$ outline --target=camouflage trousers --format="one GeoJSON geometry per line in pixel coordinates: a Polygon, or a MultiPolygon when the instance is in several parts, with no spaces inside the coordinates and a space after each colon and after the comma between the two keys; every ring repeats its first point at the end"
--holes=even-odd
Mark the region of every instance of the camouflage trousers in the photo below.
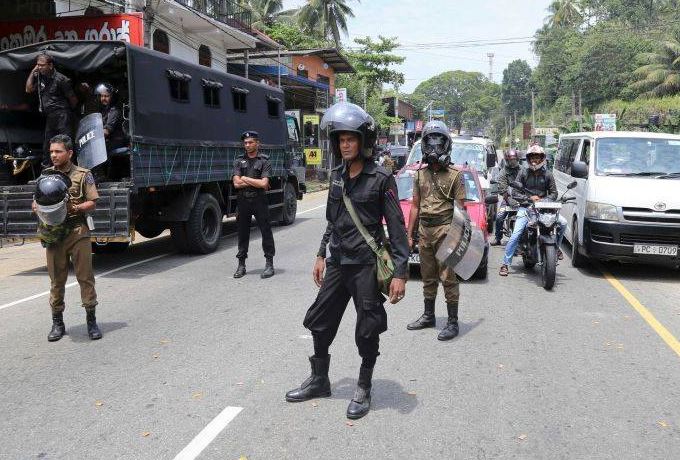
{"type": "Polygon", "coordinates": [[[419,225],[419,240],[420,268],[423,285],[424,298],[430,300],[436,299],[439,282],[443,285],[446,302],[449,303],[458,302],[459,298],[459,284],[457,276],[454,271],[436,259],[435,255],[446,236],[450,225],[430,226],[419,225]]]}

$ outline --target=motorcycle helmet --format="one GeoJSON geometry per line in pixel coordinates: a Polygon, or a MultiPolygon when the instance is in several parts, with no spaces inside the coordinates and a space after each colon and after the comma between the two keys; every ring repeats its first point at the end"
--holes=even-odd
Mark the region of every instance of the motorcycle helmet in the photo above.
{"type": "Polygon", "coordinates": [[[541,168],[546,165],[546,156],[545,152],[541,146],[537,144],[533,144],[535,145],[530,146],[527,152],[526,158],[527,160],[527,166],[531,169],[535,171],[541,168]],[[540,157],[539,162],[535,165],[530,162],[531,158],[536,156],[540,157]]]}
{"type": "Polygon", "coordinates": [[[504,154],[504,158],[507,166],[511,168],[517,168],[519,165],[519,156],[517,150],[513,149],[508,149],[504,154]]]}
{"type": "Polygon", "coordinates": [[[347,102],[339,102],[328,108],[320,123],[320,129],[328,129],[330,141],[331,149],[334,155],[340,157],[339,136],[342,132],[349,132],[356,133],[360,138],[360,154],[366,159],[371,159],[373,156],[373,150],[377,135],[374,119],[360,107],[354,104],[347,102]]]}
{"type": "Polygon", "coordinates": [[[435,120],[427,123],[424,127],[422,133],[421,148],[424,162],[430,164],[434,164],[438,163],[443,166],[447,166],[451,161],[450,156],[452,148],[452,144],[448,129],[442,121],[435,120]]]}
{"type": "Polygon", "coordinates": [[[36,212],[39,218],[45,225],[52,226],[63,223],[67,215],[67,205],[69,197],[69,189],[71,185],[71,181],[69,177],[56,171],[46,175],[41,175],[36,182],[36,190],[34,196],[37,206],[36,212]]]}

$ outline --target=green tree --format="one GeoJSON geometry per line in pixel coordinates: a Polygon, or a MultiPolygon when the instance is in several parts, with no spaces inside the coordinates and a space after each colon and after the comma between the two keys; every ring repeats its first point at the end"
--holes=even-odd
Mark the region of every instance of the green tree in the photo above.
{"type": "Polygon", "coordinates": [[[548,8],[549,15],[546,20],[548,25],[551,27],[577,27],[581,25],[584,19],[582,9],[581,0],[554,0],[548,8]]]}
{"type": "Polygon", "coordinates": [[[531,80],[532,71],[528,63],[523,60],[516,60],[511,62],[503,72],[503,78],[501,86],[501,92],[504,109],[507,114],[512,114],[516,111],[519,114],[527,114],[531,109],[531,93],[532,89],[531,80]]]}
{"type": "Polygon", "coordinates": [[[636,80],[629,86],[632,90],[642,93],[641,95],[645,97],[660,97],[674,95],[680,93],[680,32],[676,32],[666,40],[658,44],[658,49],[652,52],[642,53],[639,57],[643,65],[633,72],[633,76],[636,80]]]}
{"type": "Polygon", "coordinates": [[[395,86],[401,86],[404,82],[404,74],[392,68],[395,65],[403,63],[405,58],[391,53],[399,46],[396,37],[388,38],[378,35],[378,41],[374,41],[369,37],[361,38],[357,38],[353,41],[359,46],[355,49],[346,53],[350,62],[356,70],[358,78],[367,85],[367,92],[371,94],[382,89],[383,84],[389,84],[395,86]]]}
{"type": "Polygon", "coordinates": [[[347,34],[347,19],[355,16],[352,10],[348,4],[348,0],[307,0],[306,4],[302,6],[298,15],[299,25],[306,31],[312,33],[321,31],[321,35],[325,38],[332,38],[337,48],[341,48],[341,33],[347,34]]]}
{"type": "Polygon", "coordinates": [[[277,22],[269,27],[265,27],[263,31],[270,37],[280,44],[285,48],[289,50],[295,50],[333,47],[333,43],[319,36],[315,36],[311,34],[302,31],[299,26],[295,23],[290,24],[281,22],[277,22]]]}
{"type": "MultiPolygon", "coordinates": [[[[447,124],[456,129],[462,129],[464,121],[468,123],[479,119],[479,110],[486,116],[491,104],[487,102],[481,103],[480,100],[488,93],[491,86],[498,88],[495,84],[488,81],[484,75],[478,72],[469,72],[458,70],[445,72],[419,84],[410,98],[416,107],[421,108],[427,105],[430,101],[434,101],[433,107],[445,110],[447,124]],[[464,120],[463,114],[466,110],[472,110],[464,120]]],[[[496,101],[500,102],[500,91],[498,91],[496,101]]]]}
{"type": "Polygon", "coordinates": [[[297,9],[283,10],[283,0],[240,0],[240,4],[250,10],[252,14],[252,26],[260,30],[273,26],[276,22],[291,21],[294,16],[298,11],[297,9]]]}

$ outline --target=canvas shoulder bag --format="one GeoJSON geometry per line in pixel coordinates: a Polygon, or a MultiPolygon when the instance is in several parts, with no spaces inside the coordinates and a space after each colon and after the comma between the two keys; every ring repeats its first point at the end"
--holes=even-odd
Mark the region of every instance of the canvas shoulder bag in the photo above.
{"type": "Polygon", "coordinates": [[[380,230],[383,236],[384,245],[380,248],[374,239],[360,220],[350,199],[345,192],[344,187],[344,181],[342,181],[342,193],[343,201],[355,225],[369,246],[376,256],[376,263],[377,279],[380,291],[385,295],[389,295],[389,288],[394,275],[395,267],[390,254],[388,242],[383,229],[382,224],[380,224],[380,230]]]}

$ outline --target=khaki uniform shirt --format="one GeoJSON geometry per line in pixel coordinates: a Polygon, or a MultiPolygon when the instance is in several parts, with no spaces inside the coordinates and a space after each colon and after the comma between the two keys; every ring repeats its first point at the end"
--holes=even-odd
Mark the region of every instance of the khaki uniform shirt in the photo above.
{"type": "Polygon", "coordinates": [[[463,180],[463,174],[452,166],[436,171],[432,168],[428,167],[418,170],[414,178],[414,189],[417,189],[420,199],[420,218],[452,218],[454,209],[454,200],[464,200],[466,195],[463,180]]]}
{"type": "MultiPolygon", "coordinates": [[[[68,175],[71,180],[72,184],[69,190],[69,202],[72,204],[81,204],[87,201],[96,201],[99,197],[95,182],[90,170],[71,164],[69,171],[61,171],[68,175]]],[[[68,213],[67,217],[67,221],[72,221],[76,219],[80,220],[84,219],[82,215],[68,213]]],[[[53,170],[55,172],[55,168],[49,168],[45,171],[53,170]]]]}

